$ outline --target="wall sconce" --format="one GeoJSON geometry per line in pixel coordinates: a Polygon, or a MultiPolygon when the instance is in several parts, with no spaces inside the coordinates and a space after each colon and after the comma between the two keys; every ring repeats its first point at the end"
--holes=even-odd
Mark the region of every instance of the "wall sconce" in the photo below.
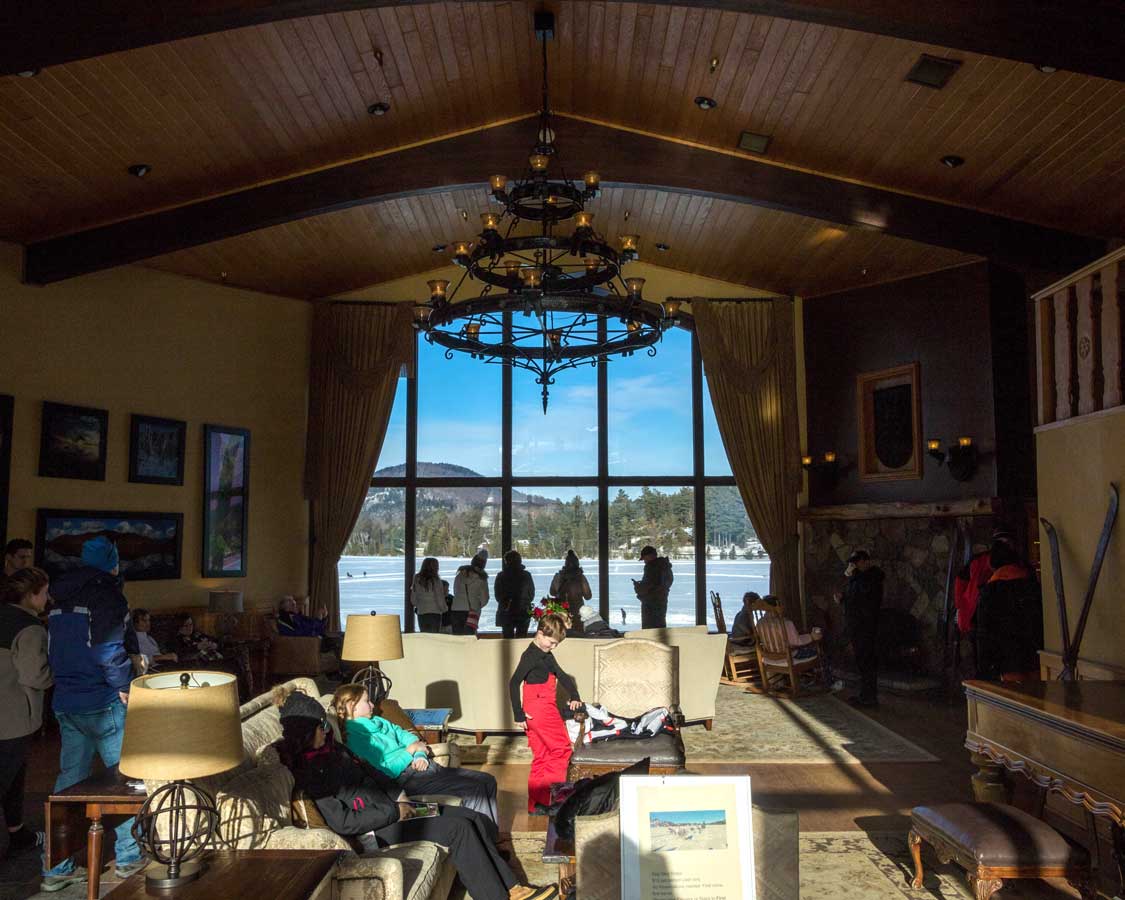
{"type": "Polygon", "coordinates": [[[926,444],[927,454],[936,460],[939,466],[943,465],[948,458],[948,469],[951,475],[955,480],[963,482],[971,480],[975,474],[978,466],[979,456],[978,449],[970,436],[960,436],[955,444],[949,446],[944,452],[941,448],[941,442],[937,439],[927,439],[926,444]]]}
{"type": "Polygon", "coordinates": [[[807,472],[814,473],[825,482],[826,486],[831,487],[835,486],[840,476],[840,466],[837,455],[834,451],[827,451],[819,458],[809,455],[802,455],[801,460],[801,465],[807,472]]]}

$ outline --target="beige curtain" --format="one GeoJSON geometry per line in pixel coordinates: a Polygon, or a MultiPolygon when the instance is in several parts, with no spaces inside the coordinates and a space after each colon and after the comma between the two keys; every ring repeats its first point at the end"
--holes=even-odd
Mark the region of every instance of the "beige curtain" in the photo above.
{"type": "Polygon", "coordinates": [[[412,309],[410,303],[379,305],[325,303],[314,312],[305,484],[306,496],[310,502],[312,536],[311,608],[326,605],[331,622],[339,622],[338,561],[361,509],[382,446],[400,372],[413,361],[412,309]]]}
{"type": "Polygon", "coordinates": [[[770,590],[792,611],[800,609],[797,501],[801,480],[796,395],[793,302],[787,298],[758,301],[724,301],[695,298],[692,307],[710,393],[722,439],[745,507],[765,550],[771,558],[770,590]]]}

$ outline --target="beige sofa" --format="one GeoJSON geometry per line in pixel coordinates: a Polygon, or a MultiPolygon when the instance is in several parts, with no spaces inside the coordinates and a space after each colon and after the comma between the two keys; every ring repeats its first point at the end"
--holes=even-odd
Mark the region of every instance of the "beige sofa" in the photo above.
{"type": "MultiPolygon", "coordinates": [[[[317,900],[447,900],[456,872],[444,848],[427,842],[412,842],[392,846],[371,855],[358,857],[345,839],[325,828],[301,828],[294,825],[291,818],[292,774],[281,763],[271,745],[281,737],[280,719],[268,693],[244,703],[240,710],[245,757],[241,765],[220,775],[195,780],[215,798],[220,817],[220,845],[226,849],[334,849],[345,851],[331,873],[331,885],[318,892],[317,900]]],[[[288,683],[315,697],[319,695],[312,679],[301,678],[288,683]]],[[[437,745],[439,760],[450,762],[447,745],[437,745]]],[[[331,696],[319,697],[326,708],[331,696]]],[[[154,790],[158,783],[149,783],[149,791],[154,790]]]]}
{"type": "MultiPolygon", "coordinates": [[[[403,635],[404,659],[381,662],[380,666],[393,681],[392,696],[404,707],[452,707],[451,729],[480,734],[518,730],[510,709],[508,682],[529,639],[498,639],[416,633],[403,635]]],[[[680,647],[679,705],[687,722],[710,723],[715,714],[715,704],[727,640],[725,635],[707,633],[706,626],[652,630],[651,636],[659,642],[680,647]]],[[[593,686],[594,647],[610,639],[570,638],[554,651],[561,667],[576,678],[580,693],[588,696],[593,686]]],[[[630,632],[625,636],[632,639],[649,639],[650,632],[630,632]]]]}

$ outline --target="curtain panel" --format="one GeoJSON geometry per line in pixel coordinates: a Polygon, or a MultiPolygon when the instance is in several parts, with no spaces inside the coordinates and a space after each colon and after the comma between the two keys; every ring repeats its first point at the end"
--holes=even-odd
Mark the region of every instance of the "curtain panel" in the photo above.
{"type": "Polygon", "coordinates": [[[794,341],[794,308],[791,298],[745,301],[725,301],[693,298],[692,307],[708,386],[721,436],[748,516],[771,561],[770,589],[791,611],[800,607],[797,501],[801,483],[796,394],[796,367],[794,341]]]}
{"type": "Polygon", "coordinates": [[[310,587],[312,610],[323,604],[328,609],[330,622],[340,623],[337,564],[361,510],[384,439],[402,366],[413,364],[412,304],[323,304],[317,306],[314,313],[305,481],[305,494],[310,503],[312,552],[310,587]]]}

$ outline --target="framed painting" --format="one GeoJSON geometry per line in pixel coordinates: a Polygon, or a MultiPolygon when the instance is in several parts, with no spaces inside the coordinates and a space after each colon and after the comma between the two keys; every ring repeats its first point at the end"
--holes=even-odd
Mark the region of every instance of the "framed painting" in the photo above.
{"type": "Polygon", "coordinates": [[[906,365],[857,375],[857,420],[859,428],[859,453],[858,468],[860,481],[868,482],[921,479],[923,447],[921,433],[920,368],[918,362],[906,365]]]}
{"type": "Polygon", "coordinates": [[[105,481],[108,421],[108,410],[73,406],[44,401],[43,406],[38,476],[105,481]]]}
{"type": "Polygon", "coordinates": [[[10,484],[11,447],[13,432],[14,404],[14,398],[9,395],[0,395],[0,546],[7,543],[7,525],[10,484]]]}
{"type": "Polygon", "coordinates": [[[183,513],[163,513],[53,509],[38,509],[37,514],[35,544],[36,564],[53,578],[82,566],[81,549],[86,541],[102,535],[114,542],[119,554],[121,575],[128,581],[175,579],[181,578],[183,513]]]}
{"type": "Polygon", "coordinates": [[[202,576],[206,578],[227,577],[244,577],[247,572],[248,494],[250,432],[246,429],[204,424],[204,475],[202,576]]]}
{"type": "Polygon", "coordinates": [[[186,438],[186,421],[153,417],[134,414],[131,418],[129,464],[129,482],[168,485],[182,485],[184,481],[186,438]]]}

